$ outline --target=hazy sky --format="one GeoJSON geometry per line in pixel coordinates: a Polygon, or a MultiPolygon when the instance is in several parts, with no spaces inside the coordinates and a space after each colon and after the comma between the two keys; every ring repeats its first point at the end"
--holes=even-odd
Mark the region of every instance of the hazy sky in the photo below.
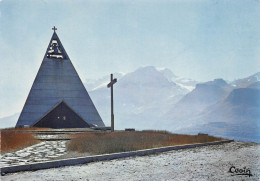
{"type": "Polygon", "coordinates": [[[54,25],[58,28],[57,33],[66,50],[83,81],[88,78],[97,78],[112,72],[130,72],[141,66],[150,65],[169,68],[178,76],[187,77],[201,81],[205,81],[221,77],[227,80],[245,77],[260,71],[260,0],[179,0],[165,1],[161,0],[127,1],[118,1],[56,0],[0,0],[0,118],[15,112],[20,112],[36,75],[53,32],[51,29],[54,25]]]}

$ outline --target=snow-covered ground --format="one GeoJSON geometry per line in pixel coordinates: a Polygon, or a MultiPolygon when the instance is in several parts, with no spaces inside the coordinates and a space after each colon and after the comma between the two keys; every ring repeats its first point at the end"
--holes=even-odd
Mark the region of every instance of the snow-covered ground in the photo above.
{"type": "Polygon", "coordinates": [[[42,142],[14,152],[10,152],[2,154],[1,155],[0,167],[10,166],[17,165],[21,165],[39,162],[51,160],[55,158],[59,157],[65,154],[66,154],[66,140],[62,140],[58,141],[44,141],[42,142]]]}
{"type": "Polygon", "coordinates": [[[6,175],[1,177],[2,180],[82,180],[260,180],[260,144],[240,142],[233,142],[220,145],[209,146],[175,151],[153,155],[140,157],[133,157],[125,159],[116,160],[101,162],[97,162],[84,165],[66,167],[53,169],[41,170],[33,172],[25,172],[6,175]],[[229,171],[231,166],[243,169],[245,167],[250,170],[253,176],[249,177],[244,175],[238,176],[237,175],[233,176],[229,171]]]}

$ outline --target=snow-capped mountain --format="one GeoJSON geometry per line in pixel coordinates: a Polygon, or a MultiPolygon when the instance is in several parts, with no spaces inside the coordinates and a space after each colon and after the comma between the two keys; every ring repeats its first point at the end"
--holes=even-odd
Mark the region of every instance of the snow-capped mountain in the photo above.
{"type": "MultiPolygon", "coordinates": [[[[175,83],[181,87],[190,91],[192,91],[195,87],[198,82],[198,81],[187,78],[179,77],[174,74],[170,69],[166,68],[160,68],[152,66],[144,66],[146,67],[141,67],[134,72],[138,71],[137,70],[141,70],[141,71],[146,69],[147,70],[152,69],[156,71],[158,75],[159,74],[161,75],[165,78],[170,82],[174,82],[175,83]]],[[[101,78],[97,79],[86,79],[85,84],[88,91],[92,91],[99,88],[104,87],[109,83],[110,79],[110,75],[106,75],[101,78]]],[[[130,73],[116,72],[112,74],[115,77],[119,80],[120,79],[127,74],[131,74],[130,73]]]]}
{"type": "Polygon", "coordinates": [[[160,72],[170,81],[174,82],[178,85],[182,87],[191,91],[193,90],[198,82],[194,80],[187,78],[179,77],[174,74],[173,73],[170,69],[166,68],[156,68],[156,70],[160,72]]]}
{"type": "Polygon", "coordinates": [[[260,72],[258,72],[248,77],[241,79],[236,80],[232,82],[231,81],[231,85],[235,87],[236,88],[243,88],[247,87],[252,84],[260,81],[260,72]]]}
{"type": "MultiPolygon", "coordinates": [[[[158,122],[167,111],[170,106],[174,104],[190,91],[189,89],[185,88],[187,82],[178,81],[179,83],[174,82],[178,78],[168,69],[159,69],[152,66],[145,66],[147,67],[142,67],[134,71],[118,77],[114,76],[119,80],[115,85],[114,91],[115,107],[115,116],[117,120],[116,129],[123,129],[126,127],[135,127],[139,129],[153,129],[157,126],[158,122]]],[[[110,126],[110,90],[105,87],[109,81],[109,74],[105,80],[98,85],[89,92],[92,99],[106,124],[110,126]]],[[[91,87],[86,82],[86,88],[91,87]]]]}
{"type": "MultiPolygon", "coordinates": [[[[118,83],[115,84],[115,109],[116,129],[122,129],[129,127],[133,127],[137,129],[163,129],[176,132],[183,133],[197,134],[198,132],[202,132],[224,137],[245,140],[257,141],[259,138],[259,120],[260,116],[259,101],[259,92],[260,82],[257,77],[258,73],[243,79],[238,80],[228,83],[222,79],[216,79],[212,81],[201,83],[187,79],[180,78],[173,74],[169,69],[150,67],[142,67],[133,72],[125,74],[118,78],[118,83]],[[243,83],[243,88],[239,88],[246,79],[248,84],[243,83]],[[191,86],[190,91],[186,86],[191,86]],[[192,87],[196,84],[195,88],[192,87]]],[[[107,125],[110,125],[110,91],[104,86],[96,86],[97,88],[89,92],[91,96],[107,125]]],[[[109,74],[107,80],[105,86],[109,81],[109,74]]]]}

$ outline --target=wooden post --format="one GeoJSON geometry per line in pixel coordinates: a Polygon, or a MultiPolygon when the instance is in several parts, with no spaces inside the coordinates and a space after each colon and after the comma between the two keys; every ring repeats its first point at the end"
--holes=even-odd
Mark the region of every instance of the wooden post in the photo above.
{"type": "Polygon", "coordinates": [[[114,132],[114,114],[113,99],[113,83],[114,85],[117,81],[117,79],[113,79],[113,74],[111,74],[110,79],[110,83],[106,86],[109,88],[111,88],[111,132],[114,132]]]}
{"type": "MultiPolygon", "coordinates": [[[[113,83],[111,86],[111,132],[114,132],[114,118],[113,103],[113,83]]],[[[111,83],[113,80],[113,74],[111,74],[111,83]]]]}

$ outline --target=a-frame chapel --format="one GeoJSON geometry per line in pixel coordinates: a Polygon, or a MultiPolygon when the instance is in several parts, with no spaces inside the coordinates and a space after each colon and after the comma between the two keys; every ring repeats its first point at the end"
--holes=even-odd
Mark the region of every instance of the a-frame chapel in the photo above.
{"type": "Polygon", "coordinates": [[[32,86],[22,111],[15,127],[23,127],[27,126],[34,127],[63,128],[79,128],[96,126],[94,127],[103,127],[105,126],[87,91],[84,86],[60,40],[59,39],[54,27],[54,31],[41,65],[32,86]]]}

